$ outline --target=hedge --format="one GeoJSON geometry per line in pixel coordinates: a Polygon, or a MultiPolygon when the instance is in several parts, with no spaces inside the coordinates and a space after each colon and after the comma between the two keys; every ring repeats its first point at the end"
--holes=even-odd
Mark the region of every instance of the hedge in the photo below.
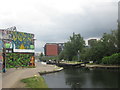
{"type": "Polygon", "coordinates": [[[103,58],[102,59],[102,64],[107,64],[116,65],[120,65],[120,53],[116,53],[110,56],[107,56],[103,58]]]}

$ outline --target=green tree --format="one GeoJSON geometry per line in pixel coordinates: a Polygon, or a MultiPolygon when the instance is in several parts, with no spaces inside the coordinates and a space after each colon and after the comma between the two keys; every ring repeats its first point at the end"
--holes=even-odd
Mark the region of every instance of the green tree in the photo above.
{"type": "Polygon", "coordinates": [[[43,57],[45,55],[42,53],[41,52],[40,57],[43,57]]]}
{"type": "Polygon", "coordinates": [[[101,39],[102,45],[104,46],[105,52],[104,51],[105,55],[105,56],[109,56],[113,54],[114,53],[118,52],[118,32],[119,31],[115,30],[110,33],[112,34],[107,34],[105,33],[101,39]]]}
{"type": "Polygon", "coordinates": [[[59,61],[60,60],[64,59],[65,56],[64,51],[65,50],[61,51],[59,55],[58,56],[59,61]]]}
{"type": "Polygon", "coordinates": [[[89,48],[89,49],[82,51],[82,58],[86,59],[87,60],[92,60],[98,62],[96,63],[101,63],[101,59],[105,56],[109,56],[113,54],[118,52],[118,43],[117,45],[118,39],[118,32],[119,31],[115,30],[110,33],[111,34],[104,33],[101,39],[93,43],[92,42],[92,47],[89,48]]]}
{"type": "Polygon", "coordinates": [[[44,55],[42,52],[39,56],[39,59],[42,60],[44,55]]]}
{"type": "Polygon", "coordinates": [[[74,57],[77,56],[78,52],[79,49],[80,54],[82,50],[85,45],[85,41],[83,40],[83,36],[82,38],[80,34],[75,34],[74,32],[72,36],[70,36],[70,40],[69,41],[65,43],[64,49],[63,53],[64,51],[64,59],[71,60],[73,60],[74,57]]]}

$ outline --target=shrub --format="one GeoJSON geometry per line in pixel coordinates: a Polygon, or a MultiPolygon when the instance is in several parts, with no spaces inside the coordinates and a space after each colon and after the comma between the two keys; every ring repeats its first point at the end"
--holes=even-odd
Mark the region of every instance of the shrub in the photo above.
{"type": "Polygon", "coordinates": [[[102,59],[102,63],[105,64],[109,64],[120,65],[120,53],[116,53],[110,56],[107,56],[102,59]]]}

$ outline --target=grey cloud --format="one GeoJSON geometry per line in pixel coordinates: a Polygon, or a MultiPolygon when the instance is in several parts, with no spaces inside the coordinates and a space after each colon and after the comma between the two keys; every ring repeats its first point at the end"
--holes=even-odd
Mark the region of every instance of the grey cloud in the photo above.
{"type": "MultiPolygon", "coordinates": [[[[108,32],[112,31],[110,30],[117,29],[118,9],[117,4],[117,2],[106,2],[108,3],[103,3],[91,6],[86,6],[82,5],[81,7],[84,12],[82,14],[80,13],[62,13],[62,14],[57,11],[57,9],[46,7],[45,9],[45,5],[43,8],[39,7],[39,5],[36,7],[35,8],[37,12],[42,11],[44,18],[44,13],[51,22],[51,24],[48,24],[44,25],[36,21],[30,21],[27,23],[25,23],[25,20],[21,18],[22,21],[21,22],[10,19],[10,21],[7,20],[2,23],[1,26],[3,25],[10,26],[16,26],[18,29],[18,31],[22,31],[27,32],[34,33],[37,40],[36,41],[36,51],[43,51],[43,47],[45,43],[50,42],[64,42],[68,40],[70,35],[72,35],[73,32],[78,33],[80,33],[83,38],[86,39],[92,37],[101,37],[104,32],[110,33],[108,32]]],[[[39,19],[39,15],[37,15],[39,20],[42,18],[39,19]]],[[[34,15],[33,13],[32,15],[34,15]]],[[[43,20],[44,22],[44,19],[43,20]]]]}

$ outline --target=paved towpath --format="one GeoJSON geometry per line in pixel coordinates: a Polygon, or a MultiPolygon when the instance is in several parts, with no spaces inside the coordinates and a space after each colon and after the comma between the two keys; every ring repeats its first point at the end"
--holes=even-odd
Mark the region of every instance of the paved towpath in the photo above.
{"type": "Polygon", "coordinates": [[[39,62],[36,63],[36,68],[31,68],[17,69],[11,69],[7,70],[7,72],[2,74],[2,88],[22,88],[24,86],[23,83],[20,82],[20,80],[25,78],[32,77],[35,75],[39,75],[38,72],[43,71],[52,71],[58,68],[58,67],[51,65],[44,65],[39,62]]]}

